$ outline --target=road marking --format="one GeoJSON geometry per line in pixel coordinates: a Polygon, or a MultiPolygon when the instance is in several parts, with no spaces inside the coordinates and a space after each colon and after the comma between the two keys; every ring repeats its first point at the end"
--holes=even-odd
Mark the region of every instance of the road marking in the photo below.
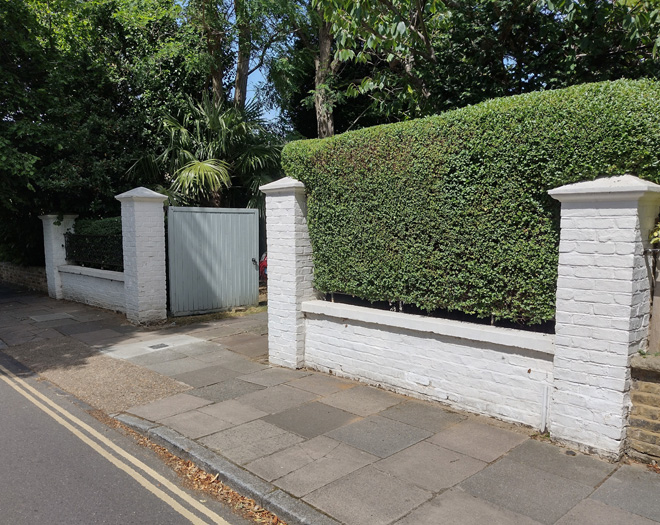
{"type": "Polygon", "coordinates": [[[128,474],[144,487],[154,494],[196,525],[205,523],[185,508],[170,496],[161,490],[139,473],[114,456],[110,454],[98,444],[85,435],[77,428],[47,407],[33,396],[37,397],[106,446],[182,499],[186,503],[211,519],[215,523],[219,525],[230,525],[230,524],[164,477],[66,410],[58,405],[5,367],[0,364],[0,377],[15,390],[71,432],[118,468],[128,474]]]}

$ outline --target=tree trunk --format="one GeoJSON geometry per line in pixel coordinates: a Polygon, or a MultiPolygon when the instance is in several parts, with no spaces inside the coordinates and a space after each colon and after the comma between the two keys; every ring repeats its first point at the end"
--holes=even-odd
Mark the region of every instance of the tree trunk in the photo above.
{"type": "Polygon", "coordinates": [[[332,35],[330,29],[330,24],[324,21],[321,16],[319,32],[319,53],[315,59],[315,95],[314,97],[318,137],[323,138],[334,135],[334,125],[333,110],[329,96],[329,89],[327,85],[332,73],[331,55],[332,35]]]}
{"type": "Polygon", "coordinates": [[[244,0],[235,0],[236,25],[238,32],[238,48],[234,96],[234,106],[242,110],[245,106],[247,97],[247,85],[249,73],[249,66],[251,50],[251,38],[250,23],[244,0]]]}

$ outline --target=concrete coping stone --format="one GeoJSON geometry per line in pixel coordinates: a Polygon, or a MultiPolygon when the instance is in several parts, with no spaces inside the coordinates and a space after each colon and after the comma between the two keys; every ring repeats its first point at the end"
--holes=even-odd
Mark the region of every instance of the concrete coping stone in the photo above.
{"type": "Polygon", "coordinates": [[[164,446],[172,453],[178,456],[191,461],[207,472],[213,474],[218,474],[218,478],[240,494],[254,499],[259,505],[273,513],[290,525],[340,525],[337,521],[324,514],[305,502],[291,496],[272,484],[245,470],[192,440],[167,427],[156,425],[136,417],[124,414],[113,416],[119,421],[164,446]]]}
{"type": "Polygon", "coordinates": [[[387,311],[370,308],[318,300],[302,302],[302,311],[307,314],[313,314],[355,321],[420,332],[431,333],[455,338],[489,343],[511,348],[517,348],[546,354],[554,355],[554,336],[550,334],[537,333],[500,327],[481,325],[460,321],[426,317],[418,315],[387,311]]]}
{"type": "Polygon", "coordinates": [[[102,279],[124,282],[125,280],[124,273],[115,271],[97,269],[73,265],[62,265],[57,267],[59,272],[87,276],[102,279]]]}
{"type": "Polygon", "coordinates": [[[660,193],[660,185],[644,180],[632,175],[627,174],[608,178],[599,178],[594,180],[565,185],[548,191],[549,195],[561,202],[596,201],[638,200],[648,194],[660,193]]]}
{"type": "Polygon", "coordinates": [[[305,191],[305,187],[303,183],[290,177],[285,177],[274,182],[264,185],[259,188],[266,195],[277,193],[288,193],[303,192],[305,191]]]}
{"type": "Polygon", "coordinates": [[[635,369],[656,372],[660,373],[660,356],[648,355],[644,356],[640,355],[636,355],[631,360],[631,367],[635,369]]]}
{"type": "Polygon", "coordinates": [[[116,199],[122,202],[127,201],[141,201],[146,202],[150,201],[161,202],[165,201],[169,197],[144,187],[139,187],[115,196],[116,199]]]}

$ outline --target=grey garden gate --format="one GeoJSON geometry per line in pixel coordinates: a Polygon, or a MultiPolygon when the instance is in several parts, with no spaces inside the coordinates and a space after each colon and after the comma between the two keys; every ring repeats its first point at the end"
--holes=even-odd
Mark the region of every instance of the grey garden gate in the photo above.
{"type": "Polygon", "coordinates": [[[170,313],[178,316],[219,311],[238,306],[256,305],[258,301],[258,249],[259,235],[258,210],[190,207],[168,207],[168,252],[170,313]]]}

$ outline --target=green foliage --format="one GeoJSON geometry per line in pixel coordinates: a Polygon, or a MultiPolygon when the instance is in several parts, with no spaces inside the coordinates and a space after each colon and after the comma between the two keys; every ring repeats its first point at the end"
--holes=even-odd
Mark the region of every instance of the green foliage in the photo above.
{"type": "Polygon", "coordinates": [[[154,178],[165,172],[164,179],[171,182],[171,190],[181,195],[184,201],[205,205],[225,205],[257,207],[263,209],[263,197],[258,187],[279,176],[280,151],[282,146],[280,139],[266,129],[258,107],[254,104],[249,104],[243,109],[218,102],[205,95],[200,104],[189,98],[186,107],[175,116],[167,115],[163,121],[163,131],[168,138],[168,144],[157,157],[150,156],[142,158],[131,169],[131,174],[154,178]]]}
{"type": "Polygon", "coordinates": [[[578,181],[629,173],[660,183],[660,84],[652,81],[615,81],[502,98],[428,118],[364,129],[327,139],[294,142],[284,147],[282,164],[286,174],[302,181],[307,187],[310,235],[314,251],[315,286],[323,292],[341,292],[372,301],[401,301],[427,310],[444,309],[532,324],[554,318],[559,236],[559,204],[546,194],[549,189],[578,181]]]}
{"type": "Polygon", "coordinates": [[[105,236],[114,235],[122,235],[122,228],[121,217],[108,217],[110,218],[98,219],[76,219],[74,227],[74,233],[82,235],[101,235],[105,236]]]}

